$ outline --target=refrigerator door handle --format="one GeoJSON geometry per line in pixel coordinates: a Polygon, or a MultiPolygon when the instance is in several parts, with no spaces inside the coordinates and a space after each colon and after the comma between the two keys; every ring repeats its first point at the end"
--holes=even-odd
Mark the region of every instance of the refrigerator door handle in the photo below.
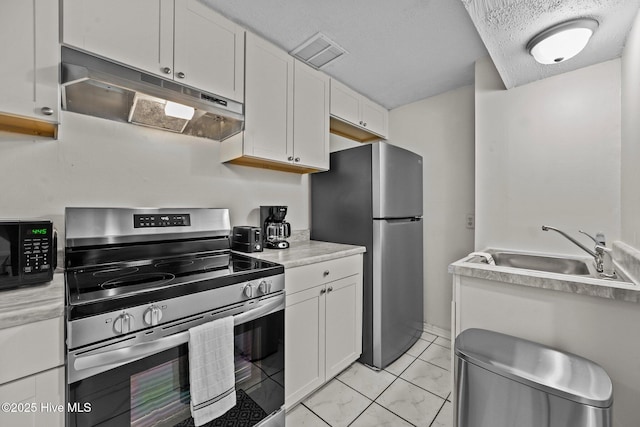
{"type": "Polygon", "coordinates": [[[414,216],[416,217],[398,218],[374,218],[374,220],[383,220],[390,223],[399,223],[410,222],[421,221],[423,218],[420,216],[414,216]]]}

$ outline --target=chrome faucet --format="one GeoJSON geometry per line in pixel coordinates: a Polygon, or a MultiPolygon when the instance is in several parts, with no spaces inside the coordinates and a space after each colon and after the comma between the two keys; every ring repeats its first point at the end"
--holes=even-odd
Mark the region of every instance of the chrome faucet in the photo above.
{"type": "Polygon", "coordinates": [[[588,248],[564,232],[554,227],[547,226],[543,225],[542,228],[543,231],[553,230],[560,234],[579,247],[594,258],[597,272],[606,277],[614,277],[615,275],[611,253],[611,249],[607,248],[604,233],[597,233],[596,238],[581,230],[578,231],[587,236],[594,241],[595,245],[594,251],[588,248]]]}

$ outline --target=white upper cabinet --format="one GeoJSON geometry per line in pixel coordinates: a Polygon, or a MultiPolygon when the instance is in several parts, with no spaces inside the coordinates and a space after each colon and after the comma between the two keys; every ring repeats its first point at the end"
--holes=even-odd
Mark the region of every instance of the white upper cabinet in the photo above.
{"type": "MultiPolygon", "coordinates": [[[[0,68],[0,113],[35,119],[57,124],[59,116],[58,67],[60,59],[60,52],[58,42],[58,2],[54,0],[37,0],[33,1],[15,0],[3,0],[0,16],[0,36],[4,42],[0,45],[0,53],[3,64],[0,68]]],[[[4,129],[7,124],[3,118],[0,122],[0,127],[4,129]]],[[[20,125],[17,121],[12,125],[20,125]]]]}
{"type": "Polygon", "coordinates": [[[361,121],[360,116],[360,104],[362,96],[334,79],[331,79],[331,93],[330,114],[343,120],[353,124],[357,124],[361,121]]]}
{"type": "Polygon", "coordinates": [[[316,70],[295,59],[294,74],[294,138],[294,162],[303,166],[323,170],[329,169],[329,108],[330,90],[329,77],[323,73],[316,70]]]}
{"type": "MultiPolygon", "coordinates": [[[[366,133],[372,133],[383,138],[387,138],[388,134],[388,111],[383,107],[375,103],[334,79],[331,79],[331,94],[330,115],[359,129],[366,131],[365,133],[355,131],[353,134],[358,140],[367,140],[376,138],[368,138],[366,133]]],[[[339,128],[340,132],[349,133],[343,128],[339,128]]],[[[347,133],[347,137],[352,136],[347,133]]]]}
{"type": "Polygon", "coordinates": [[[247,32],[246,55],[246,82],[245,123],[244,146],[242,154],[257,158],[285,163],[293,162],[293,111],[291,107],[293,103],[293,58],[285,52],[257,36],[247,32]]]}
{"type": "Polygon", "coordinates": [[[329,169],[329,77],[297,61],[285,51],[253,34],[246,33],[245,105],[245,131],[243,137],[229,138],[222,143],[221,156],[222,160],[234,163],[301,173],[312,172],[329,169]]]}
{"type": "Polygon", "coordinates": [[[79,48],[148,72],[166,77],[165,67],[173,72],[173,0],[112,0],[108,1],[96,0],[63,0],[62,43],[79,48]]]}
{"type": "Polygon", "coordinates": [[[196,0],[176,0],[175,5],[174,67],[176,79],[183,79],[184,83],[197,88],[238,101],[243,103],[244,93],[244,30],[236,24],[228,20],[196,0]]]}
{"type": "Polygon", "coordinates": [[[367,97],[362,97],[360,105],[362,124],[368,131],[375,133],[386,138],[388,135],[388,110],[381,106],[371,101],[367,97]]]}
{"type": "Polygon", "coordinates": [[[94,0],[63,0],[63,21],[62,42],[66,44],[166,78],[173,79],[196,88],[238,101],[243,102],[244,40],[244,30],[196,0],[112,0],[108,1],[94,0]]]}

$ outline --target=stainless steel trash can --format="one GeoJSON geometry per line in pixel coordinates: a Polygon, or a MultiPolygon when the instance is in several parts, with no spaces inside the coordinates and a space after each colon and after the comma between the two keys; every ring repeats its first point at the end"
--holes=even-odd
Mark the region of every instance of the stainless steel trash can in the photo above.
{"type": "Polygon", "coordinates": [[[483,329],[466,329],[455,340],[455,353],[457,377],[455,390],[457,403],[454,415],[458,427],[612,427],[613,384],[604,369],[590,360],[523,339],[483,329]]]}

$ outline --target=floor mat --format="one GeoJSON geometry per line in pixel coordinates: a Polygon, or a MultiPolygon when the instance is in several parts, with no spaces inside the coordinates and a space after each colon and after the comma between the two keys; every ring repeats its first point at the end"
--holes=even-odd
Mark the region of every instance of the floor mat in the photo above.
{"type": "MultiPolygon", "coordinates": [[[[204,425],[203,427],[250,427],[255,425],[264,419],[268,414],[242,390],[237,390],[236,394],[237,402],[235,406],[222,416],[204,425]]],[[[175,425],[175,427],[196,427],[192,417],[180,423],[175,425]]]]}

